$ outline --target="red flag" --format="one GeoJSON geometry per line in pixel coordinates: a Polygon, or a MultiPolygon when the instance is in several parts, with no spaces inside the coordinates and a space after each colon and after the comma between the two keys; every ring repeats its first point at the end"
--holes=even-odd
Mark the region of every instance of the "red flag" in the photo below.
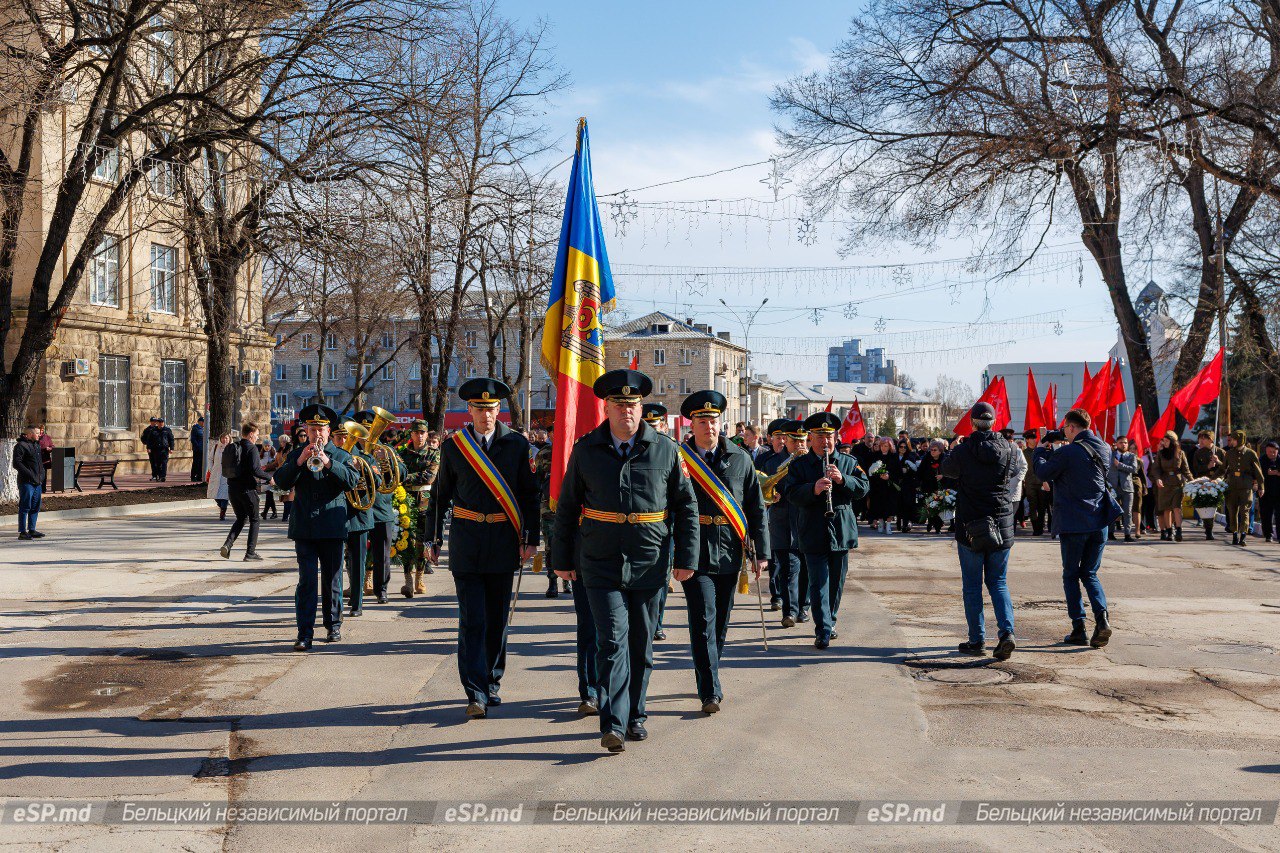
{"type": "Polygon", "coordinates": [[[1221,348],[1208,365],[1201,369],[1191,381],[1171,397],[1170,403],[1192,423],[1197,419],[1199,408],[1203,406],[1217,401],[1220,391],[1223,363],[1223,352],[1221,348]]]}
{"type": "Polygon", "coordinates": [[[840,442],[849,444],[865,436],[866,432],[865,423],[861,414],[859,404],[856,397],[844,418],[840,431],[840,442]]]}
{"type": "Polygon", "coordinates": [[[1093,420],[1100,423],[1109,389],[1112,362],[1109,358],[1105,365],[1090,379],[1086,363],[1085,367],[1083,388],[1072,407],[1088,411],[1093,420]]]}
{"type": "Polygon", "coordinates": [[[828,413],[832,412],[833,402],[834,398],[832,396],[829,401],[824,410],[824,411],[828,413]]]}
{"type": "Polygon", "coordinates": [[[1049,426],[1045,419],[1044,412],[1032,370],[1029,367],[1027,375],[1027,403],[1023,429],[1023,433],[1049,426]]]}
{"type": "Polygon", "coordinates": [[[1083,368],[1083,376],[1081,389],[1081,393],[1071,408],[1079,407],[1082,401],[1086,399],[1092,387],[1093,382],[1086,361],[1083,368]]]}
{"type": "Polygon", "coordinates": [[[1135,408],[1128,431],[1126,435],[1136,456],[1140,458],[1144,455],[1151,444],[1141,405],[1139,404],[1135,408]]]}
{"type": "Polygon", "coordinates": [[[629,367],[632,370],[638,370],[638,352],[633,354],[629,367]]]}
{"type": "Polygon", "coordinates": [[[1149,447],[1158,448],[1160,441],[1167,432],[1174,431],[1176,426],[1177,410],[1171,401],[1157,421],[1150,429],[1148,435],[1149,447]]]}
{"type": "Polygon", "coordinates": [[[991,402],[996,411],[996,415],[993,424],[993,430],[998,431],[1007,427],[1011,421],[1011,409],[1009,403],[1006,383],[1003,376],[998,376],[994,383],[997,387],[991,402]]]}
{"type": "Polygon", "coordinates": [[[1057,392],[1056,383],[1051,383],[1041,407],[1046,429],[1053,429],[1058,425],[1058,421],[1056,411],[1057,392]]]}
{"type": "Polygon", "coordinates": [[[1126,391],[1124,385],[1122,370],[1117,361],[1112,368],[1112,375],[1106,404],[1109,408],[1118,406],[1127,401],[1126,391]]]}
{"type": "MultiPolygon", "coordinates": [[[[966,436],[970,435],[974,430],[971,419],[971,406],[953,428],[952,432],[957,435],[966,436]]],[[[999,415],[999,409],[994,401],[994,397],[998,390],[1000,379],[998,378],[990,383],[976,402],[987,402],[992,404],[993,408],[997,408],[997,419],[999,415]]],[[[1005,404],[1007,410],[1007,396],[1005,404]]]]}

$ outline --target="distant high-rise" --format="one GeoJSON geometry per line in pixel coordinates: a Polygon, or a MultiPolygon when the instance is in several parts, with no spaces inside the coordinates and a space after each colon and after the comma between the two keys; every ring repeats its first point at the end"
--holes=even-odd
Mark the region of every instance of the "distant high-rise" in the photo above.
{"type": "Polygon", "coordinates": [[[860,339],[851,339],[838,346],[829,348],[828,361],[828,381],[837,382],[899,384],[899,374],[894,361],[885,357],[885,349],[881,347],[869,348],[863,355],[860,339]]]}

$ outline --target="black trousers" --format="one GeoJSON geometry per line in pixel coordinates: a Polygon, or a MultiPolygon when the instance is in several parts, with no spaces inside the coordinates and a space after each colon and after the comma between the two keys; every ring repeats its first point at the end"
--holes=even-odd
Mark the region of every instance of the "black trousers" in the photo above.
{"type": "Polygon", "coordinates": [[[719,661],[723,654],[738,578],[738,572],[698,573],[682,584],[686,597],[696,684],[700,701],[724,696],[719,677],[719,661]]]}
{"type": "Polygon", "coordinates": [[[368,531],[353,531],[346,536],[344,559],[349,585],[350,606],[354,609],[362,609],[366,563],[366,550],[368,531]]]}
{"type": "Polygon", "coordinates": [[[148,454],[152,472],[152,476],[161,481],[165,481],[167,474],[167,467],[170,454],[168,450],[164,450],[160,451],[150,450],[148,454]]]}
{"type": "Polygon", "coordinates": [[[1280,532],[1280,495],[1276,495],[1268,489],[1259,500],[1257,509],[1265,538],[1270,539],[1280,532]]]}
{"type": "Polygon", "coordinates": [[[1045,529],[1046,521],[1046,515],[1050,505],[1051,499],[1050,493],[1043,490],[1040,485],[1026,487],[1024,491],[1028,504],[1028,515],[1034,535],[1042,535],[1045,529]]]}
{"type": "Polygon", "coordinates": [[[204,478],[204,470],[205,462],[203,444],[197,445],[193,444],[193,451],[191,473],[191,480],[194,482],[203,482],[204,478]]]}
{"type": "Polygon", "coordinates": [[[653,635],[661,588],[620,590],[588,587],[586,591],[597,642],[597,672],[600,690],[599,721],[601,734],[613,731],[621,736],[632,723],[645,723],[647,690],[653,663],[653,635]]]}
{"type": "Polygon", "coordinates": [[[295,611],[299,639],[309,640],[313,638],[316,612],[318,586],[323,602],[322,620],[326,629],[340,627],[342,614],[342,563],[344,540],[340,538],[328,539],[295,539],[295,549],[299,570],[299,581],[295,591],[295,611]]]}
{"type": "Polygon", "coordinates": [[[227,540],[228,544],[233,544],[247,522],[249,528],[246,553],[255,553],[259,529],[259,495],[256,489],[248,489],[229,487],[228,494],[229,501],[235,514],[235,519],[229,531],[227,540]]]}
{"type": "Polygon", "coordinates": [[[497,695],[505,668],[508,617],[514,578],[513,572],[455,572],[453,574],[459,609],[458,665],[461,683],[469,701],[487,705],[491,695],[497,695]]]}
{"type": "Polygon", "coordinates": [[[391,548],[392,543],[398,536],[399,525],[395,522],[377,522],[368,533],[367,543],[368,551],[372,556],[373,585],[375,594],[380,595],[386,592],[390,582],[391,548]]]}

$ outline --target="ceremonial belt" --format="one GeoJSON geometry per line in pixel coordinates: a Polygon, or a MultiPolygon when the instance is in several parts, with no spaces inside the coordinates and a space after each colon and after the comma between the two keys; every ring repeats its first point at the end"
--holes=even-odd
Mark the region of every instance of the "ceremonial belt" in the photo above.
{"type": "Polygon", "coordinates": [[[455,518],[460,518],[471,521],[486,523],[498,523],[508,521],[508,516],[504,513],[495,513],[487,514],[473,511],[454,505],[453,508],[453,514],[455,518]]]}
{"type": "Polygon", "coordinates": [[[453,434],[452,438],[464,458],[504,511],[507,520],[511,520],[518,536],[523,534],[523,520],[518,503],[512,491],[492,461],[485,453],[469,430],[464,427],[453,434]]]}
{"type": "Polygon", "coordinates": [[[581,518],[586,518],[597,521],[622,524],[627,523],[633,524],[644,523],[658,523],[666,520],[668,516],[667,511],[634,513],[609,512],[583,507],[581,513],[581,518]]]}
{"type": "Polygon", "coordinates": [[[716,505],[741,541],[747,542],[747,522],[743,511],[730,491],[722,482],[699,453],[690,453],[686,445],[680,444],[680,450],[693,481],[716,505]]]}
{"type": "Polygon", "coordinates": [[[722,515],[709,516],[707,515],[699,515],[699,523],[703,525],[727,525],[731,524],[730,519],[722,515]]]}
{"type": "Polygon", "coordinates": [[[406,492],[412,492],[416,493],[424,491],[428,491],[431,489],[431,485],[417,485],[415,486],[405,486],[406,492]]]}

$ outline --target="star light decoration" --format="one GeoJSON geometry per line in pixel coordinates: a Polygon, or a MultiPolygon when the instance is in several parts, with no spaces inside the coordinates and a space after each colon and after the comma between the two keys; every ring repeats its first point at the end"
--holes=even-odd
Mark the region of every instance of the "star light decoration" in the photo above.
{"type": "Polygon", "coordinates": [[[792,181],[786,177],[782,170],[780,162],[777,156],[769,159],[770,167],[770,173],[764,178],[759,181],[766,186],[772,191],[775,203],[779,200],[781,189],[792,181]]]}
{"type": "Polygon", "coordinates": [[[690,295],[699,296],[705,296],[707,289],[707,285],[706,281],[701,274],[694,274],[694,276],[685,280],[686,287],[690,295]]]}
{"type": "Polygon", "coordinates": [[[638,203],[629,196],[628,192],[624,190],[614,200],[610,202],[611,216],[619,235],[625,237],[628,226],[638,218],[638,203]]]}

